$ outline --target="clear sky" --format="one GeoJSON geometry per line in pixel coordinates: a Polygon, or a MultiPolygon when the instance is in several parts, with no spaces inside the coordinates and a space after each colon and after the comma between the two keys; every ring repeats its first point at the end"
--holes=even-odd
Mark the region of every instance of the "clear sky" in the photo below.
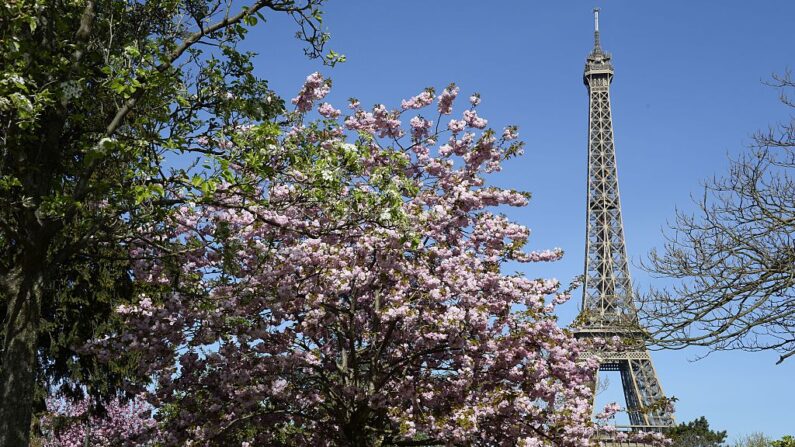
{"type": "MultiPolygon", "coordinates": [[[[331,0],[326,6],[326,25],[333,36],[329,47],[348,56],[348,62],[331,69],[302,57],[300,43],[290,39],[295,27],[289,20],[273,19],[253,32],[245,46],[258,53],[255,70],[283,97],[292,97],[307,74],[319,70],[335,81],[330,101],[342,107],[348,97],[355,96],[364,104],[383,103],[393,107],[430,85],[438,90],[455,81],[464,93],[481,92],[481,113],[496,128],[516,123],[527,146],[525,156],[510,162],[494,182],[534,193],[530,206],[510,216],[533,229],[531,248],[563,247],[567,257],[556,264],[532,265],[525,270],[530,277],[556,277],[566,282],[582,272],[584,258],[587,94],[582,82],[583,64],[593,42],[592,7],[601,7],[600,27],[603,49],[612,53],[616,73],[611,91],[622,204],[628,251],[634,265],[649,249],[662,245],[660,229],[676,208],[691,209],[690,194],[698,194],[701,180],[726,171],[727,155],[743,150],[753,132],[789,118],[791,111],[778,103],[777,91],[761,84],[773,74],[795,67],[795,1],[551,1],[331,0]]],[[[679,399],[676,416],[679,423],[705,414],[713,427],[728,430],[731,438],[760,430],[773,438],[795,433],[795,359],[777,367],[775,353],[720,352],[697,362],[690,362],[700,350],[653,352],[654,362],[666,393],[679,399]]],[[[567,324],[575,316],[581,292],[560,309],[561,321],[567,324]]],[[[611,386],[599,401],[617,399],[621,380],[610,376],[611,386]]],[[[633,266],[634,286],[644,288],[655,281],[633,266]]]]}

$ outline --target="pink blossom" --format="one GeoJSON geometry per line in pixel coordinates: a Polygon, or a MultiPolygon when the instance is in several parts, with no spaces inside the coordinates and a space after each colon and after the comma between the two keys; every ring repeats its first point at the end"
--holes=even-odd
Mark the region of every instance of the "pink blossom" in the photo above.
{"type": "Polygon", "coordinates": [[[329,118],[336,118],[340,116],[341,112],[339,109],[335,109],[331,104],[327,103],[322,103],[318,108],[318,113],[324,117],[329,118]]]}
{"type": "Polygon", "coordinates": [[[615,414],[621,410],[621,406],[614,402],[606,405],[602,411],[596,415],[596,419],[606,420],[612,418],[615,414]]]}
{"type": "Polygon", "coordinates": [[[278,395],[282,394],[287,387],[288,384],[286,380],[280,378],[273,382],[271,389],[271,390],[274,395],[278,395]]]}
{"type": "Polygon", "coordinates": [[[487,124],[487,120],[482,118],[478,117],[477,112],[473,110],[465,110],[463,116],[465,121],[467,125],[474,128],[481,129],[485,128],[487,124]]]}
{"type": "Polygon", "coordinates": [[[515,126],[509,126],[504,129],[502,136],[505,141],[513,140],[517,138],[518,138],[518,128],[515,126]]]}
{"type": "Polygon", "coordinates": [[[462,132],[465,128],[466,123],[462,120],[456,120],[454,119],[449,121],[448,127],[454,134],[457,133],[462,132]]]}
{"type": "Polygon", "coordinates": [[[434,97],[434,93],[433,89],[429,88],[424,91],[418,95],[406,100],[401,101],[401,106],[403,110],[412,109],[419,109],[429,105],[433,102],[434,97]]]}
{"type": "Polygon", "coordinates": [[[412,136],[416,139],[420,139],[428,136],[429,129],[431,128],[432,122],[421,117],[417,116],[410,119],[410,125],[412,129],[412,136]]]}
{"type": "Polygon", "coordinates": [[[292,99],[292,103],[296,105],[296,109],[300,112],[307,112],[311,109],[314,102],[322,99],[327,95],[330,90],[330,82],[323,79],[319,72],[316,72],[311,74],[307,77],[303,86],[298,95],[292,99]]]}
{"type": "Polygon", "coordinates": [[[138,445],[143,440],[157,436],[156,423],[151,416],[152,407],[143,402],[139,398],[127,403],[114,399],[105,405],[105,413],[92,414],[93,405],[87,400],[72,402],[62,398],[48,398],[47,403],[47,411],[40,419],[41,430],[44,432],[43,447],[80,447],[87,445],[109,447],[119,445],[129,446],[138,445]]]}
{"type": "Polygon", "coordinates": [[[459,89],[455,84],[451,84],[444,89],[442,93],[439,97],[438,108],[439,113],[444,114],[448,114],[452,113],[452,105],[459,91],[459,89]]]}

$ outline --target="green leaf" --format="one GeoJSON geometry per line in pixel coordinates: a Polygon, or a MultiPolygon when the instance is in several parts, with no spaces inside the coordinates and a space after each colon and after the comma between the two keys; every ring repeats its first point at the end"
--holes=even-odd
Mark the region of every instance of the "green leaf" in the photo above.
{"type": "Polygon", "coordinates": [[[128,56],[132,58],[139,58],[141,54],[139,50],[134,46],[128,46],[124,48],[124,53],[128,56]]]}
{"type": "Polygon", "coordinates": [[[165,192],[164,188],[162,184],[153,184],[150,189],[155,193],[161,197],[165,196],[165,192]]]}
{"type": "Polygon", "coordinates": [[[109,88],[113,91],[118,94],[123,94],[126,88],[126,86],[120,78],[113,78],[109,84],[109,88]]]}

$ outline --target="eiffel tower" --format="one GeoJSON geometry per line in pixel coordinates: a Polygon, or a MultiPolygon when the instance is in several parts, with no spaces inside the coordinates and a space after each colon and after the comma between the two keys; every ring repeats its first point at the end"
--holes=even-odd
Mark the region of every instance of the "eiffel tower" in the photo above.
{"type": "Polygon", "coordinates": [[[609,89],[614,73],[610,54],[601,49],[598,22],[599,9],[594,9],[595,35],[594,48],[587,57],[583,78],[589,93],[588,174],[586,248],[584,288],[581,312],[571,327],[575,335],[579,339],[620,337],[624,348],[618,352],[603,350],[586,354],[600,357],[600,371],[620,371],[631,429],[637,431],[659,431],[674,424],[673,416],[665,404],[665,397],[645,342],[645,333],[638,320],[628,266],[619,195],[609,89]]]}

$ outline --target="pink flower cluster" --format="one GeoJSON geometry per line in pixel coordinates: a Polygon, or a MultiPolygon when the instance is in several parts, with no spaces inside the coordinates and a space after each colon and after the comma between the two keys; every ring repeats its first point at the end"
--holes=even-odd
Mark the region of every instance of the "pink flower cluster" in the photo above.
{"type": "Polygon", "coordinates": [[[606,405],[602,411],[596,415],[596,419],[605,421],[614,417],[617,412],[621,411],[621,406],[614,402],[606,405]]]}
{"type": "Polygon", "coordinates": [[[402,123],[398,118],[400,115],[398,111],[389,111],[384,105],[380,104],[373,107],[373,111],[369,112],[359,109],[355,110],[353,115],[346,117],[344,124],[347,129],[361,131],[380,138],[388,137],[395,139],[402,137],[405,133],[401,127],[402,123]]]}
{"type": "Polygon", "coordinates": [[[335,109],[331,104],[327,103],[322,103],[318,108],[318,113],[322,116],[328,118],[338,118],[342,112],[338,109],[335,109]]]}
{"type": "Polygon", "coordinates": [[[462,120],[458,120],[452,119],[448,124],[448,128],[452,133],[456,134],[461,132],[465,129],[466,123],[462,120]]]}
{"type": "Polygon", "coordinates": [[[430,88],[424,91],[418,95],[411,98],[407,100],[402,100],[401,106],[403,110],[414,109],[419,109],[427,106],[433,103],[434,97],[434,90],[430,88]]]}
{"type": "Polygon", "coordinates": [[[152,407],[137,399],[129,402],[114,399],[105,405],[103,412],[93,411],[89,400],[82,400],[74,403],[65,399],[51,398],[47,402],[47,411],[40,420],[44,447],[82,447],[86,445],[101,447],[142,445],[145,440],[156,436],[156,423],[151,414],[152,407]]]}
{"type": "Polygon", "coordinates": [[[438,97],[438,109],[439,113],[444,114],[448,114],[452,113],[452,108],[453,102],[458,95],[459,89],[455,84],[451,84],[443,90],[442,94],[438,97]]]}
{"type": "Polygon", "coordinates": [[[296,109],[300,112],[304,113],[310,111],[314,102],[322,99],[327,95],[330,90],[330,85],[328,81],[324,80],[320,73],[316,72],[311,74],[307,77],[299,95],[292,99],[292,103],[296,105],[296,109]]]}
{"type": "Polygon", "coordinates": [[[484,119],[478,116],[476,111],[472,110],[468,110],[463,113],[464,120],[468,126],[479,129],[484,129],[487,124],[487,120],[484,119]]]}
{"type": "Polygon", "coordinates": [[[507,141],[514,140],[518,138],[518,128],[515,126],[509,126],[504,129],[502,136],[503,139],[507,141]]]}
{"type": "Polygon", "coordinates": [[[423,140],[429,136],[429,131],[432,125],[432,122],[423,118],[419,116],[415,116],[410,120],[410,124],[412,131],[412,137],[416,140],[423,140]]]}

